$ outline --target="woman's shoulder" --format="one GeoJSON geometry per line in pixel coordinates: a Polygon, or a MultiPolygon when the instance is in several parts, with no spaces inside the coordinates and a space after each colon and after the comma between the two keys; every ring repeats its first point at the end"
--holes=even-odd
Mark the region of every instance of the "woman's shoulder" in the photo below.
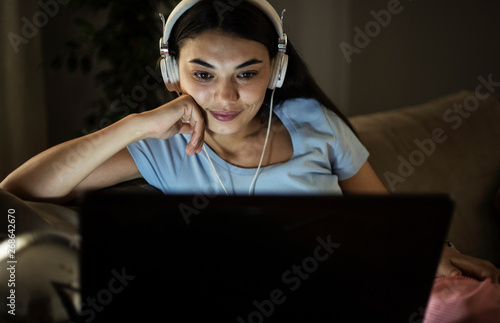
{"type": "Polygon", "coordinates": [[[285,100],[278,105],[274,110],[278,115],[282,115],[292,120],[304,120],[305,117],[308,118],[315,115],[321,114],[323,107],[320,102],[315,99],[309,98],[294,98],[285,100]]]}
{"type": "Polygon", "coordinates": [[[317,100],[312,98],[296,98],[290,99],[284,101],[276,107],[275,111],[279,118],[285,117],[294,123],[312,123],[318,125],[318,123],[330,122],[335,119],[339,118],[335,112],[328,109],[317,100]]]}
{"type": "Polygon", "coordinates": [[[290,99],[287,99],[281,102],[277,107],[279,109],[286,109],[292,111],[293,111],[297,109],[301,110],[308,109],[316,109],[322,107],[321,103],[317,100],[313,98],[294,98],[290,99]]]}

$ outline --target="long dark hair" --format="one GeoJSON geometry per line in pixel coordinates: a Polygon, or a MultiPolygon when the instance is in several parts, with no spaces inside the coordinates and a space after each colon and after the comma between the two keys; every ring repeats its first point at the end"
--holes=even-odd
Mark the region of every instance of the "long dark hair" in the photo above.
{"type": "MultiPolygon", "coordinates": [[[[270,19],[256,7],[247,1],[241,1],[236,3],[220,0],[202,0],[197,3],[179,18],[172,30],[168,43],[170,51],[178,60],[179,50],[185,39],[193,38],[206,30],[217,29],[247,39],[259,42],[267,47],[271,61],[277,55],[278,49],[278,35],[270,19]]],[[[322,90],[312,76],[307,66],[293,46],[288,37],[287,53],[289,60],[285,80],[283,86],[275,90],[274,99],[274,105],[285,100],[295,98],[311,98],[315,99],[327,108],[334,112],[356,133],[349,120],[335,105],[322,90]]],[[[270,95],[269,89],[261,112],[265,117],[270,95]]]]}

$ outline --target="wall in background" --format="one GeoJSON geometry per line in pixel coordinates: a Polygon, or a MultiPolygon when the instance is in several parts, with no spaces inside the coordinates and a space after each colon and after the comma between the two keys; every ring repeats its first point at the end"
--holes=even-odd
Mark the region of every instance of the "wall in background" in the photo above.
{"type": "Polygon", "coordinates": [[[351,1],[333,1],[315,0],[301,1],[279,0],[270,0],[270,2],[281,15],[281,10],[286,9],[284,24],[285,31],[293,42],[294,45],[321,87],[342,110],[347,112],[349,108],[350,78],[350,67],[339,48],[339,44],[350,35],[351,15],[351,1]]]}
{"type": "Polygon", "coordinates": [[[464,89],[474,90],[478,83],[477,76],[493,74],[493,80],[500,80],[500,64],[498,60],[500,49],[497,39],[500,28],[500,2],[489,0],[468,1],[438,0],[337,0],[329,1],[313,0],[307,1],[269,0],[277,9],[287,7],[287,17],[285,26],[317,80],[333,101],[349,116],[392,109],[424,102],[431,99],[464,89]]]}
{"type": "Polygon", "coordinates": [[[444,0],[437,1],[427,0],[404,0],[398,1],[378,0],[352,1],[352,26],[364,29],[367,24],[375,20],[371,11],[387,10],[388,4],[398,2],[400,13],[392,15],[390,23],[380,31],[360,53],[353,55],[350,67],[350,85],[349,113],[353,115],[391,109],[421,103],[431,99],[464,89],[474,90],[479,83],[478,76],[492,74],[493,80],[500,81],[500,72],[498,34],[500,30],[500,2],[491,0],[464,1],[444,0]]]}
{"type": "Polygon", "coordinates": [[[0,32],[2,36],[0,42],[0,181],[16,168],[34,155],[44,150],[47,145],[47,129],[45,99],[45,91],[42,62],[42,49],[39,28],[28,21],[37,13],[38,7],[35,2],[26,0],[5,0],[0,3],[0,32]]]}

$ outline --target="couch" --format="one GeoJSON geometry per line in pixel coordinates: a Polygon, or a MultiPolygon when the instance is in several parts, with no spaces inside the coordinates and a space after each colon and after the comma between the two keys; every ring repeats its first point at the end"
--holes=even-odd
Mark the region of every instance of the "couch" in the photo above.
{"type": "MultiPolygon", "coordinates": [[[[497,97],[488,94],[463,91],[422,104],[383,112],[352,117],[351,121],[361,140],[371,153],[369,160],[382,182],[391,193],[448,193],[457,202],[449,233],[449,239],[464,253],[492,261],[496,266],[500,266],[500,130],[500,103],[497,97]]],[[[15,210],[16,220],[15,235],[22,242],[15,255],[34,265],[21,270],[36,270],[38,278],[31,275],[32,280],[38,282],[25,289],[51,290],[44,300],[32,303],[28,295],[23,295],[19,286],[17,296],[17,318],[33,316],[33,321],[40,320],[51,322],[61,321],[68,313],[59,303],[50,302],[56,295],[52,287],[43,285],[57,276],[67,298],[78,304],[78,218],[79,214],[78,201],[69,205],[24,201],[5,191],[0,190],[0,210],[4,216],[9,210],[15,210]],[[51,265],[50,270],[43,270],[47,264],[51,265]]],[[[106,189],[116,194],[133,191],[161,194],[142,180],[135,180],[106,189]]],[[[7,241],[7,224],[0,227],[0,240],[7,241]]],[[[8,297],[10,292],[1,285],[0,297],[8,297]]],[[[8,272],[4,271],[0,276],[2,282],[8,280],[8,272]]],[[[18,271],[18,275],[30,275],[18,271]]],[[[4,255],[0,254],[2,264],[4,255]]]]}
{"type": "Polygon", "coordinates": [[[491,261],[500,267],[500,104],[497,97],[480,93],[462,91],[418,105],[367,115],[357,116],[351,119],[362,141],[371,153],[369,160],[378,176],[389,191],[395,193],[448,193],[455,201],[455,210],[449,233],[449,238],[461,252],[491,261]]]}

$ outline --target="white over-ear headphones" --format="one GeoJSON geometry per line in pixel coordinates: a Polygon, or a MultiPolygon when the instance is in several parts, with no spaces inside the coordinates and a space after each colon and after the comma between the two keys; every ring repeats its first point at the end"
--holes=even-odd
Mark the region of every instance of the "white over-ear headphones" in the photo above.
{"type": "MultiPolygon", "coordinates": [[[[180,93],[181,91],[179,83],[179,69],[175,57],[169,53],[168,40],[174,25],[181,16],[184,13],[201,0],[183,0],[173,9],[166,22],[162,14],[160,14],[163,24],[163,36],[159,42],[160,52],[161,58],[160,63],[160,67],[163,79],[166,86],[169,91],[180,93]]],[[[279,36],[278,43],[278,53],[271,63],[271,75],[268,87],[270,89],[280,88],[283,84],[286,72],[288,61],[288,55],[286,55],[287,40],[287,36],[283,31],[283,17],[284,9],[281,18],[270,4],[265,0],[246,0],[261,10],[272,22],[279,36]]]]}

